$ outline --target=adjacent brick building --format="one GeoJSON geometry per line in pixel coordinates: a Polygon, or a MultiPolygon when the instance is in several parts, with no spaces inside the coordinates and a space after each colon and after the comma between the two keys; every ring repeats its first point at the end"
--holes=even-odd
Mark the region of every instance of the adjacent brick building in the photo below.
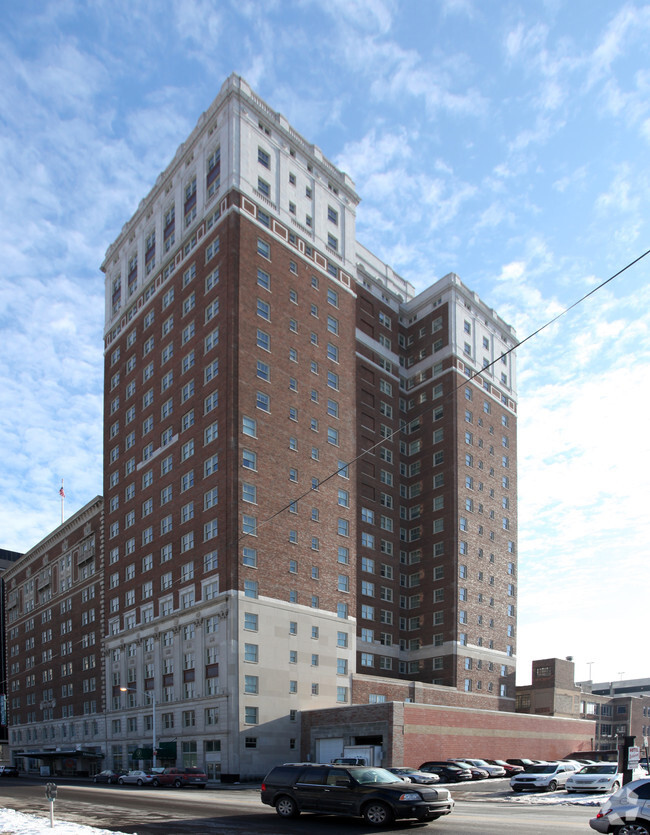
{"type": "Polygon", "coordinates": [[[576,683],[574,675],[574,663],[571,657],[564,659],[546,659],[533,662],[531,685],[517,687],[516,712],[585,719],[594,723],[589,749],[596,755],[612,754],[620,745],[624,737],[636,736],[636,744],[647,750],[646,742],[650,734],[650,696],[648,692],[648,679],[594,685],[591,681],[576,683]]]}
{"type": "Polygon", "coordinates": [[[27,770],[45,765],[60,773],[90,773],[103,758],[106,738],[103,705],[103,658],[101,621],[103,613],[103,501],[97,496],[16,561],[5,572],[10,759],[27,770]]]}

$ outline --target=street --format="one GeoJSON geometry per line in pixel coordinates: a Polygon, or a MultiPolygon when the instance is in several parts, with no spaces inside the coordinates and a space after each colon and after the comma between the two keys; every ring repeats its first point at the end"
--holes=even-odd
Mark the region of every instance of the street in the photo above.
{"type": "MultiPolygon", "coordinates": [[[[303,815],[292,821],[280,820],[274,810],[261,804],[258,790],[253,788],[192,790],[160,790],[60,782],[54,809],[55,820],[64,820],[140,835],[264,835],[333,835],[341,830],[356,835],[367,835],[378,830],[366,825],[361,819],[311,815],[303,815]]],[[[568,805],[534,806],[486,799],[482,800],[459,800],[452,814],[433,823],[423,824],[401,822],[380,831],[388,833],[420,832],[435,835],[538,835],[542,832],[576,835],[590,833],[588,819],[596,814],[597,808],[568,805]]],[[[44,783],[22,779],[0,782],[0,806],[49,817],[49,803],[46,799],[44,783]]]]}

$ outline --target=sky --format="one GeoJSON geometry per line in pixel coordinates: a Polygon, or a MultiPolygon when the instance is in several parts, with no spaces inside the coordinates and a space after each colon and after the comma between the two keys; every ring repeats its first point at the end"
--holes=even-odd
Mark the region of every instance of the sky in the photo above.
{"type": "MultiPolygon", "coordinates": [[[[241,74],[264,100],[351,177],[362,200],[357,213],[357,238],[420,290],[453,271],[524,338],[650,249],[650,4],[604,0],[181,0],[26,0],[4,4],[0,47],[0,547],[25,552],[60,523],[59,487],[65,478],[66,517],[102,492],[103,256],[232,71],[241,74]]],[[[642,407],[650,377],[650,255],[619,275],[518,350],[519,561],[518,682],[528,683],[532,659],[574,656],[577,680],[609,681],[650,676],[650,665],[635,640],[646,627],[645,571],[649,548],[650,445],[642,407]]]]}

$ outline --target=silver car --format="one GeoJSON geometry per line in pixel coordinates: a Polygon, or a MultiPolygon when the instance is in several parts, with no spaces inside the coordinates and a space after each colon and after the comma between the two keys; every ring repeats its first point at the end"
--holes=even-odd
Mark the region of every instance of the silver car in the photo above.
{"type": "Polygon", "coordinates": [[[616,835],[650,835],[650,779],[633,780],[616,792],[602,805],[598,815],[590,820],[590,827],[600,833],[616,833],[616,835]]]}
{"type": "Polygon", "coordinates": [[[564,787],[570,775],[576,770],[573,764],[566,762],[558,762],[531,766],[524,772],[513,776],[510,781],[510,786],[514,792],[531,791],[544,791],[553,792],[564,787]]]}
{"type": "Polygon", "coordinates": [[[132,770],[125,774],[120,776],[117,782],[121,785],[127,785],[127,784],[140,786],[145,785],[149,785],[153,783],[154,777],[151,773],[140,770],[132,770]]]}

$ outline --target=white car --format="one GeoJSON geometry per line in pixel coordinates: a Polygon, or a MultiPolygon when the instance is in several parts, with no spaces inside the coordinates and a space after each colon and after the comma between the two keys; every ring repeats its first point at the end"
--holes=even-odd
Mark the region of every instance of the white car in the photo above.
{"type": "MultiPolygon", "coordinates": [[[[623,785],[623,774],[619,772],[617,763],[604,762],[591,765],[587,765],[569,777],[566,784],[567,793],[578,792],[616,792],[623,785]]],[[[644,769],[638,768],[633,771],[633,779],[640,779],[647,776],[644,769]]]]}
{"type": "Polygon", "coordinates": [[[514,792],[521,792],[526,790],[554,792],[559,788],[564,787],[569,777],[576,770],[574,764],[563,762],[557,762],[528,766],[526,771],[513,776],[510,781],[510,786],[514,792]]]}

